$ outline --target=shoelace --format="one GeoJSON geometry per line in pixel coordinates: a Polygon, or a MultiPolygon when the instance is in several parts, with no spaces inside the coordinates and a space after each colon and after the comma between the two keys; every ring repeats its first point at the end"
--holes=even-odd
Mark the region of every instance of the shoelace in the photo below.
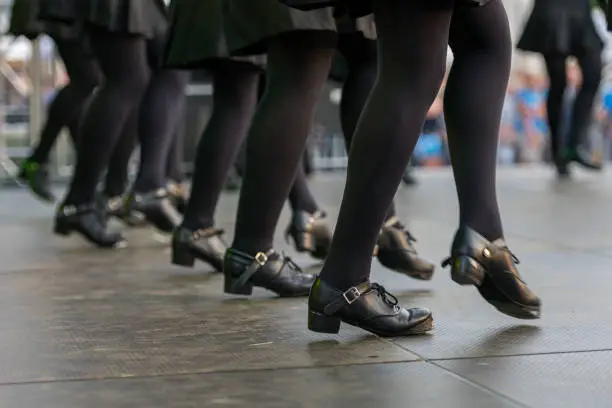
{"type": "Polygon", "coordinates": [[[280,268],[279,273],[287,267],[289,268],[290,274],[292,278],[295,278],[302,275],[303,274],[303,270],[301,268],[292,258],[288,256],[283,252],[281,252],[282,267],[280,268]]]}
{"type": "Polygon", "coordinates": [[[405,225],[398,221],[391,227],[400,230],[404,233],[406,237],[409,242],[417,242],[417,240],[407,229],[405,225]]]}
{"type": "Polygon", "coordinates": [[[383,302],[390,306],[395,307],[399,304],[399,300],[393,295],[389,292],[381,285],[376,283],[372,283],[371,285],[371,289],[377,292],[379,297],[383,300],[383,302]]]}
{"type": "Polygon", "coordinates": [[[504,247],[503,250],[508,253],[511,257],[511,258],[516,265],[520,264],[520,260],[519,259],[508,247],[504,247]]]}

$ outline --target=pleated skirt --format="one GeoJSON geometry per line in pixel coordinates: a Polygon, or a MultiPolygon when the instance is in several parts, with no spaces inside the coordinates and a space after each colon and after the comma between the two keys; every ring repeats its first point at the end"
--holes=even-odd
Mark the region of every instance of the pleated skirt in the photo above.
{"type": "Polygon", "coordinates": [[[249,64],[259,68],[264,68],[266,59],[264,55],[240,56],[234,56],[230,53],[227,43],[226,26],[223,14],[223,0],[173,0],[170,7],[170,26],[168,34],[168,41],[166,47],[164,65],[169,68],[186,69],[212,69],[221,66],[221,62],[228,61],[249,64]]]}
{"type": "MultiPolygon", "coordinates": [[[[12,7],[10,24],[8,34],[16,36],[24,36],[30,39],[34,39],[43,34],[48,35],[56,39],[73,40],[79,39],[83,34],[83,25],[75,22],[49,21],[44,21],[39,17],[41,0],[14,0],[12,7]]],[[[57,0],[44,0],[51,3],[57,0]]]]}
{"type": "Polygon", "coordinates": [[[536,2],[535,6],[527,22],[517,45],[518,49],[525,51],[540,53],[544,55],[550,54],[573,55],[578,55],[584,52],[601,52],[604,45],[596,30],[591,16],[590,9],[585,7],[582,11],[565,7],[555,7],[553,3],[549,8],[539,4],[549,4],[536,2]]]}
{"type": "Polygon", "coordinates": [[[167,11],[163,0],[46,0],[41,3],[39,16],[43,21],[80,22],[93,25],[114,33],[144,36],[148,38],[158,37],[167,31],[168,20],[167,11]]]}
{"type": "Polygon", "coordinates": [[[318,42],[329,42],[330,46],[335,45],[336,35],[336,23],[331,9],[322,9],[311,11],[302,11],[285,6],[277,0],[223,0],[223,12],[227,45],[229,52],[233,55],[257,55],[266,53],[270,44],[270,40],[287,33],[300,31],[316,33],[318,42]]]}
{"type": "MultiPolygon", "coordinates": [[[[370,14],[374,11],[372,5],[375,0],[277,0],[282,3],[293,8],[304,10],[314,10],[324,8],[334,8],[337,16],[346,14],[352,17],[362,17],[370,14]]],[[[432,8],[463,6],[482,6],[491,0],[407,0],[419,2],[425,7],[432,8]]]]}

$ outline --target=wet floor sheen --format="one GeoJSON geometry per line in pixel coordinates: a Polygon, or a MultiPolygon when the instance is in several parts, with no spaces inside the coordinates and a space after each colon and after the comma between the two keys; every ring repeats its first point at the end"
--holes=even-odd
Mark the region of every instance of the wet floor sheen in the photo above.
{"type": "MultiPolygon", "coordinates": [[[[431,282],[418,282],[386,270],[373,261],[373,276],[406,303],[431,307],[437,324],[431,335],[392,340],[381,339],[345,325],[338,336],[319,335],[306,331],[306,305],[303,299],[279,300],[263,290],[246,299],[222,295],[222,278],[201,263],[189,270],[170,266],[167,240],[148,229],[129,231],[130,248],[114,252],[92,249],[77,238],[59,239],[50,235],[53,208],[43,206],[19,189],[0,191],[0,407],[22,408],[183,407],[249,406],[262,407],[457,407],[476,408],[517,407],[611,407],[612,325],[607,323],[612,312],[610,271],[612,267],[612,175],[578,175],[573,183],[556,183],[548,170],[536,169],[500,170],[499,199],[503,209],[507,241],[521,260],[520,272],[545,302],[541,321],[519,321],[501,315],[484,303],[473,289],[455,286],[440,268],[431,282]]],[[[447,253],[456,222],[455,191],[449,171],[419,173],[420,185],[412,189],[400,188],[397,211],[419,241],[417,246],[424,255],[439,262],[447,253]]],[[[312,187],[323,208],[335,219],[343,185],[343,175],[315,176],[312,187]]],[[[217,219],[230,237],[238,197],[229,193],[222,198],[217,219]]],[[[279,234],[277,243],[307,268],[317,271],[321,264],[292,252],[279,234]]],[[[278,229],[283,230],[289,215],[284,213],[278,229]]]]}

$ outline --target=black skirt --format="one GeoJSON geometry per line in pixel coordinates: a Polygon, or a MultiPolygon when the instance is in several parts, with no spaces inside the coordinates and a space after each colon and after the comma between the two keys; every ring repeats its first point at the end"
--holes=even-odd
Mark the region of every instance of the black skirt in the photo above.
{"type": "Polygon", "coordinates": [[[41,2],[39,17],[45,21],[82,22],[93,25],[111,32],[143,36],[147,38],[158,37],[166,32],[168,21],[167,11],[163,0],[53,0],[41,2]]]}
{"type": "Polygon", "coordinates": [[[377,64],[377,55],[376,32],[373,16],[368,16],[356,19],[345,15],[336,20],[338,32],[337,51],[334,57],[331,68],[329,78],[334,81],[341,83],[345,82],[351,67],[363,64],[377,64]]]}
{"type": "Polygon", "coordinates": [[[188,69],[213,69],[219,66],[219,62],[231,60],[240,63],[250,64],[260,68],[265,67],[265,55],[236,57],[231,56],[227,45],[223,13],[223,0],[172,0],[170,8],[170,19],[169,38],[166,48],[164,65],[169,68],[188,69]]]}
{"type": "Polygon", "coordinates": [[[520,50],[544,54],[578,55],[584,52],[601,52],[603,48],[603,43],[596,30],[592,19],[590,7],[587,0],[581,4],[574,1],[562,0],[536,0],[534,8],[528,20],[522,35],[517,45],[520,50]]]}
{"type": "Polygon", "coordinates": [[[92,24],[113,32],[139,35],[149,38],[159,37],[164,35],[168,26],[168,17],[166,7],[162,0],[87,0],[88,6],[85,12],[86,21],[92,24]]]}
{"type": "MultiPolygon", "coordinates": [[[[334,8],[337,17],[345,14],[355,18],[370,15],[373,11],[372,5],[374,0],[277,0],[288,6],[301,10],[314,10],[324,8],[334,8]]],[[[463,6],[482,6],[491,0],[412,0],[415,1],[422,1],[423,7],[432,8],[463,6]]]]}
{"type": "MultiPolygon", "coordinates": [[[[8,33],[17,36],[24,36],[30,39],[34,39],[43,34],[48,35],[55,39],[72,40],[77,40],[81,38],[83,34],[83,25],[75,22],[49,21],[45,21],[39,18],[40,6],[42,0],[14,0],[12,7],[10,25],[8,33]]],[[[58,0],[44,0],[51,3],[58,0]]]]}
{"type": "Polygon", "coordinates": [[[224,20],[227,45],[232,55],[252,55],[265,54],[269,44],[269,40],[285,33],[298,31],[317,32],[318,41],[329,41],[330,46],[335,45],[336,33],[336,26],[332,11],[328,9],[322,9],[307,12],[286,7],[277,0],[224,0],[224,20]]]}

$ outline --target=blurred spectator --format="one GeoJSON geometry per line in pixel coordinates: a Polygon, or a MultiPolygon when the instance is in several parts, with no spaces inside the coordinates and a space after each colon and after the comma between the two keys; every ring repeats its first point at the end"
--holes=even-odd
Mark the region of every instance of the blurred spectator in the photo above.
{"type": "Polygon", "coordinates": [[[547,87],[546,78],[542,75],[538,75],[531,72],[522,72],[518,74],[520,81],[516,94],[516,101],[520,117],[519,128],[521,139],[522,154],[521,161],[528,162],[534,162],[541,161],[544,157],[548,131],[546,108],[547,87]]]}
{"type": "Polygon", "coordinates": [[[414,165],[428,167],[435,167],[449,164],[446,143],[446,130],[443,112],[443,89],[434,101],[429,110],[423,125],[423,129],[414,151],[412,161],[414,165]]]}
{"type": "Polygon", "coordinates": [[[518,135],[521,128],[521,122],[516,96],[516,85],[515,81],[511,81],[509,85],[503,107],[500,128],[500,136],[498,160],[500,164],[512,164],[520,162],[520,141],[518,135]]]}

